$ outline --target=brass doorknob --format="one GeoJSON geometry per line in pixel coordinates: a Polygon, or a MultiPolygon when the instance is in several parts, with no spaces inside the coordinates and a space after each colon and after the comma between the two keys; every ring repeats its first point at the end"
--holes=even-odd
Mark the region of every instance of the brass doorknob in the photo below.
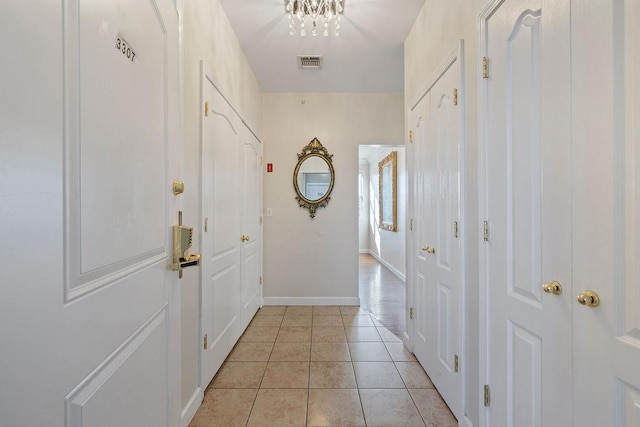
{"type": "Polygon", "coordinates": [[[547,293],[550,293],[554,295],[560,295],[562,292],[562,286],[559,282],[555,281],[553,281],[549,283],[545,283],[542,287],[543,291],[547,293]]]}
{"type": "Polygon", "coordinates": [[[250,240],[249,237],[250,236],[242,235],[241,238],[241,242],[245,242],[250,240]]]}
{"type": "Polygon", "coordinates": [[[591,307],[596,307],[598,306],[600,301],[599,297],[595,292],[588,290],[581,293],[581,294],[577,296],[577,300],[580,304],[591,307]]]}
{"type": "Polygon", "coordinates": [[[423,246],[421,249],[426,252],[430,254],[434,254],[435,252],[435,248],[427,246],[423,246]]]}

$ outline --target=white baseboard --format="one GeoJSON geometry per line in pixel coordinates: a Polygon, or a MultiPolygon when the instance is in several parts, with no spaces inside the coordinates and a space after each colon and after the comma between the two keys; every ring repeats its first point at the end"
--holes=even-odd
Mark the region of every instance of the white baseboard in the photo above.
{"type": "Polygon", "coordinates": [[[204,397],[204,393],[201,387],[197,387],[186,406],[183,409],[181,416],[181,427],[188,427],[190,423],[193,419],[202,402],[204,397]]]}
{"type": "Polygon", "coordinates": [[[404,282],[406,282],[406,277],[405,275],[390,264],[373,251],[369,251],[369,254],[373,257],[380,263],[388,269],[395,275],[399,278],[404,282]]]}
{"type": "Polygon", "coordinates": [[[360,306],[360,297],[263,297],[263,304],[266,306],[282,305],[295,306],[310,306],[317,305],[315,306],[337,305],[360,306]]]}
{"type": "Polygon", "coordinates": [[[362,254],[369,254],[371,251],[368,249],[359,249],[359,253],[362,254]]]}
{"type": "Polygon", "coordinates": [[[463,418],[461,425],[465,427],[473,427],[473,424],[471,420],[465,415],[463,418]]]}

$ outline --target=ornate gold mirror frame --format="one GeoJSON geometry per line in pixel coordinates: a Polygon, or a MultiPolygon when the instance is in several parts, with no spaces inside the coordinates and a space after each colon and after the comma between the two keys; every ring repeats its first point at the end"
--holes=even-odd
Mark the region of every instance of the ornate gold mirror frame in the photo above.
{"type": "Polygon", "coordinates": [[[387,230],[397,232],[397,152],[393,151],[378,164],[379,172],[379,223],[378,227],[387,230]]]}
{"type": "Polygon", "coordinates": [[[297,154],[298,161],[293,174],[293,183],[296,194],[296,199],[301,207],[308,209],[311,218],[315,217],[317,208],[326,207],[330,199],[335,180],[335,176],[332,161],[333,155],[329,153],[316,137],[309,144],[304,147],[301,153],[297,154]],[[312,159],[317,157],[326,163],[330,180],[326,189],[321,197],[314,199],[310,198],[308,194],[300,188],[300,176],[303,163],[307,160],[312,159]]]}

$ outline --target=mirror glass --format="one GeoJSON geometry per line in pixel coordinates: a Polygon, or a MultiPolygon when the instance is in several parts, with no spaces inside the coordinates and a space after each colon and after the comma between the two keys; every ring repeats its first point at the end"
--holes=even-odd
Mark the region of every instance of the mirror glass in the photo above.
{"type": "Polygon", "coordinates": [[[309,200],[314,201],[322,199],[328,191],[331,183],[331,176],[329,167],[325,159],[317,155],[311,155],[302,162],[296,178],[299,190],[302,195],[309,200]]]}
{"type": "Polygon", "coordinates": [[[310,217],[314,219],[317,208],[326,207],[330,199],[335,180],[332,158],[333,156],[315,137],[310,143],[303,148],[302,152],[297,154],[298,160],[293,175],[293,184],[296,194],[296,199],[300,207],[308,209],[310,217]]]}

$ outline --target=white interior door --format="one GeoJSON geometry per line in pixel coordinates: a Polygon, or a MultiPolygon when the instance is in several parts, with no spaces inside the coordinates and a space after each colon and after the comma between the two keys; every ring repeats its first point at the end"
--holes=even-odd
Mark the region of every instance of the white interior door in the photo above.
{"type": "Polygon", "coordinates": [[[174,295],[179,295],[177,274],[168,268],[172,260],[172,225],[177,223],[178,199],[171,193],[171,181],[180,177],[179,76],[177,13],[171,0],[141,2],[140,1],[10,2],[0,15],[0,50],[12,60],[3,62],[0,84],[1,197],[0,218],[2,286],[0,301],[0,335],[3,343],[0,355],[0,412],[3,426],[175,426],[180,418],[179,313],[174,295]]]}
{"type": "Polygon", "coordinates": [[[240,314],[241,287],[240,283],[241,271],[240,194],[242,176],[240,158],[241,153],[240,134],[242,124],[235,113],[203,71],[202,151],[202,214],[205,225],[202,235],[201,333],[206,345],[202,345],[201,362],[201,384],[206,387],[222,364],[242,332],[240,314]]]}
{"type": "Polygon", "coordinates": [[[480,221],[486,220],[485,238],[480,247],[480,276],[485,339],[487,343],[485,372],[490,394],[484,422],[493,426],[571,426],[571,309],[573,297],[571,291],[570,105],[569,64],[569,18],[568,5],[546,0],[507,0],[492,2],[482,13],[480,19],[482,47],[480,54],[487,58],[486,77],[480,83],[480,221]],[[543,293],[543,284],[554,281],[561,283],[562,294],[543,293]]]}
{"type": "Polygon", "coordinates": [[[463,282],[461,212],[460,206],[461,184],[462,115],[460,104],[462,98],[460,61],[462,50],[461,44],[455,48],[436,73],[436,77],[431,80],[426,93],[417,95],[422,98],[415,106],[410,114],[416,136],[415,140],[414,173],[416,184],[418,205],[415,213],[414,252],[416,269],[416,286],[414,299],[416,332],[415,336],[414,353],[455,415],[462,417],[462,376],[458,373],[462,344],[462,288],[463,282]]]}
{"type": "Polygon", "coordinates": [[[597,2],[591,6],[578,2],[572,6],[573,57],[574,127],[574,176],[573,216],[575,241],[574,246],[574,296],[588,290],[595,292],[600,298],[599,306],[592,307],[573,302],[574,336],[574,425],[612,426],[621,427],[640,425],[640,108],[640,31],[637,26],[640,19],[640,3],[635,0],[597,2]]]}
{"type": "Polygon", "coordinates": [[[433,324],[429,322],[429,311],[433,294],[433,281],[429,275],[431,256],[426,250],[421,250],[425,243],[435,241],[435,228],[427,226],[429,219],[435,217],[435,205],[429,202],[430,189],[435,185],[430,180],[429,171],[435,168],[435,156],[429,156],[429,122],[430,118],[429,111],[431,103],[431,93],[427,92],[421,100],[410,112],[410,125],[412,133],[412,149],[414,153],[413,169],[414,209],[413,230],[410,248],[414,268],[413,275],[414,286],[412,306],[413,310],[413,335],[414,339],[413,352],[421,363],[429,359],[430,354],[434,348],[434,341],[435,329],[433,324]]]}
{"type": "Polygon", "coordinates": [[[454,93],[460,85],[460,63],[456,61],[435,84],[431,90],[432,105],[430,109],[432,130],[430,148],[428,155],[435,157],[435,169],[427,172],[433,177],[429,181],[434,184],[429,193],[427,203],[434,205],[434,217],[427,217],[421,222],[423,226],[435,228],[433,235],[435,241],[425,241],[435,252],[431,254],[428,273],[433,285],[432,294],[429,299],[431,306],[427,313],[429,322],[434,333],[433,347],[425,364],[426,369],[435,385],[455,415],[461,417],[462,401],[461,376],[458,372],[458,360],[461,353],[461,309],[462,279],[460,215],[460,162],[459,156],[461,145],[462,120],[458,100],[454,101],[454,93]]]}
{"type": "Polygon", "coordinates": [[[241,317],[242,331],[246,328],[261,304],[262,246],[262,228],[261,224],[262,202],[262,146],[255,136],[245,127],[242,133],[243,149],[243,175],[241,196],[243,200],[242,217],[242,232],[246,237],[242,245],[242,266],[241,317]]]}

